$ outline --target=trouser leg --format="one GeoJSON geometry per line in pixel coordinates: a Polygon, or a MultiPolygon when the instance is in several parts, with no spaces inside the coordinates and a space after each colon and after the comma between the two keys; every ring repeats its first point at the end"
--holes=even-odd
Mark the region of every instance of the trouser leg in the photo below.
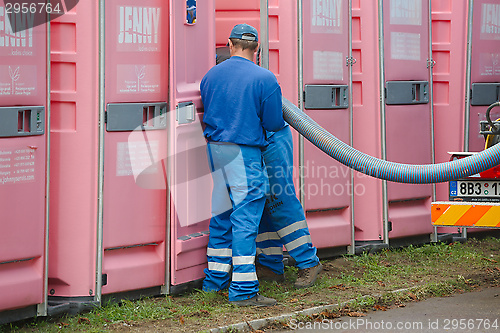
{"type": "Polygon", "coordinates": [[[230,212],[213,217],[210,221],[209,230],[210,234],[207,249],[208,268],[204,270],[205,274],[205,278],[203,282],[203,291],[218,291],[227,287],[230,280],[230,276],[232,256],[231,241],[232,237],[231,232],[231,228],[227,228],[227,223],[229,219],[230,212]]]}
{"type": "Polygon", "coordinates": [[[268,182],[264,167],[262,156],[260,148],[249,147],[241,146],[241,157],[243,162],[244,170],[237,168],[231,168],[227,174],[230,187],[230,195],[233,205],[233,211],[231,214],[233,245],[233,265],[232,280],[229,289],[229,300],[232,301],[247,299],[255,296],[259,289],[259,285],[255,270],[256,240],[260,219],[262,215],[265,203],[265,194],[267,190],[268,182]],[[242,173],[245,177],[241,177],[242,173]]]}
{"type": "MultiPolygon", "coordinates": [[[[223,144],[209,143],[209,150],[213,162],[214,170],[223,169],[224,183],[231,202],[232,208],[228,214],[217,215],[221,220],[214,217],[211,221],[211,225],[224,224],[220,229],[210,228],[209,245],[219,244],[230,244],[232,259],[232,280],[229,287],[229,301],[249,299],[257,294],[259,285],[255,271],[256,237],[258,232],[258,227],[265,203],[265,193],[267,189],[267,178],[264,168],[260,148],[223,144]],[[231,238],[226,232],[230,230],[231,238]],[[216,234],[212,235],[213,230],[216,234]]],[[[206,280],[210,282],[217,273],[209,268],[206,280]]],[[[218,257],[217,263],[227,263],[227,257],[218,257]]],[[[220,178],[214,178],[214,190],[216,180],[220,182],[220,178]]],[[[214,195],[213,200],[218,200],[214,195]]]]}
{"type": "Polygon", "coordinates": [[[259,233],[256,240],[257,250],[257,257],[260,264],[269,268],[277,274],[284,274],[283,255],[283,245],[279,236],[271,224],[269,213],[264,212],[259,228],[259,233]]]}
{"type": "Polygon", "coordinates": [[[317,265],[319,261],[316,248],[312,244],[302,205],[296,196],[293,180],[293,147],[290,129],[287,127],[271,136],[269,145],[263,153],[270,184],[270,191],[267,197],[264,215],[268,215],[262,219],[269,221],[271,231],[259,233],[258,239],[259,243],[259,249],[258,262],[270,268],[277,273],[282,272],[282,265],[276,257],[277,253],[271,249],[284,245],[290,255],[294,258],[299,269],[309,268],[317,265]],[[273,232],[278,233],[278,239],[273,232]],[[266,239],[265,243],[260,242],[266,239]]]}
{"type": "Polygon", "coordinates": [[[226,183],[226,178],[225,171],[223,167],[223,159],[217,149],[211,149],[211,145],[207,145],[207,153],[209,165],[212,173],[213,184],[212,199],[212,216],[209,226],[209,240],[207,248],[207,254],[208,268],[204,269],[205,277],[203,284],[203,291],[218,291],[223,289],[228,286],[230,279],[230,275],[232,260],[232,233],[230,217],[232,210],[232,206],[229,195],[229,190],[226,183]]]}

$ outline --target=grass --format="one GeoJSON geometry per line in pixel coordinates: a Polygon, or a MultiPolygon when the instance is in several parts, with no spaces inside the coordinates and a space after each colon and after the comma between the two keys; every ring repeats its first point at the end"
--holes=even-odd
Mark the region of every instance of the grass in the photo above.
{"type": "MultiPolygon", "coordinates": [[[[407,302],[472,290],[479,286],[500,285],[500,239],[489,238],[481,240],[470,239],[465,243],[444,244],[440,243],[385,250],[374,254],[348,255],[332,260],[322,261],[325,269],[314,286],[306,289],[297,290],[292,287],[297,275],[297,268],[287,266],[285,271],[286,283],[266,282],[261,283],[261,294],[277,299],[279,306],[271,308],[237,308],[227,302],[227,292],[204,292],[196,290],[177,297],[165,296],[108,304],[92,311],[74,316],[66,315],[55,318],[40,318],[0,326],[0,332],[115,332],[139,327],[148,330],[180,331],[184,332],[201,331],[238,322],[287,313],[314,306],[330,304],[344,304],[342,308],[337,309],[336,315],[345,315],[345,311],[362,311],[379,306],[387,307],[407,302]],[[405,289],[399,292],[393,291],[405,289]]],[[[299,320],[313,320],[312,316],[298,316],[299,320]]]]}

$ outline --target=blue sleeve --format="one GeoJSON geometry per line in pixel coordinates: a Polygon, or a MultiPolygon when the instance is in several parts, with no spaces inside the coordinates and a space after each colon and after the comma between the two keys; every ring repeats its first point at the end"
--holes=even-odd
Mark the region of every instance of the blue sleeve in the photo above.
{"type": "Polygon", "coordinates": [[[278,86],[269,97],[265,99],[262,103],[262,114],[261,119],[263,128],[268,131],[272,131],[275,132],[283,128],[285,124],[283,117],[282,108],[282,95],[280,87],[278,86]]]}

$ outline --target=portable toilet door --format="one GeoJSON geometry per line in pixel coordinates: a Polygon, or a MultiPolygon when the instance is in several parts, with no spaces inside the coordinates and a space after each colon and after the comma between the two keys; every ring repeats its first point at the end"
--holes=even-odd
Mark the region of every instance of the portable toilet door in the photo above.
{"type": "Polygon", "coordinates": [[[137,294],[159,294],[165,281],[167,196],[165,170],[161,162],[167,148],[168,56],[169,12],[168,2],[156,0],[138,2],[127,0],[81,1],[67,14],[54,20],[52,35],[52,105],[56,112],[52,120],[54,140],[52,144],[51,170],[54,177],[51,181],[51,217],[53,221],[50,238],[51,263],[49,269],[49,290],[52,313],[77,310],[100,304],[104,296],[140,290],[137,294]]]}
{"type": "MultiPolygon", "coordinates": [[[[500,0],[469,0],[469,29],[468,34],[469,46],[467,52],[468,58],[467,79],[467,90],[465,128],[465,150],[475,152],[484,150],[485,144],[485,138],[480,132],[480,122],[486,120],[486,110],[489,105],[500,100],[500,30],[499,26],[500,14],[500,0]]],[[[499,108],[493,108],[490,115],[493,122],[500,117],[499,108]]]]}
{"type": "Polygon", "coordinates": [[[153,294],[159,294],[165,281],[167,202],[165,157],[167,149],[168,135],[167,125],[169,25],[169,2],[160,0],[147,0],[139,2],[131,0],[103,1],[104,17],[100,27],[104,37],[101,41],[101,51],[104,55],[104,91],[101,84],[101,99],[105,125],[100,129],[104,144],[101,151],[102,193],[102,234],[98,234],[98,247],[102,243],[102,249],[97,250],[102,262],[102,277],[96,281],[101,284],[103,296],[137,290],[143,290],[153,294]]]}
{"type": "MultiPolygon", "coordinates": [[[[381,158],[381,141],[380,126],[381,118],[379,66],[378,55],[379,51],[378,36],[378,16],[373,14],[378,12],[378,6],[377,1],[365,0],[352,3],[352,52],[355,62],[352,69],[353,75],[352,91],[353,101],[353,147],[374,157],[381,158]]],[[[353,199],[354,223],[354,234],[356,251],[363,245],[383,244],[383,232],[384,228],[383,221],[382,182],[378,179],[367,176],[359,172],[354,171],[353,181],[355,189],[353,199]]]]}
{"type": "Polygon", "coordinates": [[[96,298],[98,206],[99,114],[99,1],[80,1],[70,12],[51,21],[51,113],[50,202],[49,269],[48,285],[50,306],[49,315],[68,309],[71,303],[79,304],[83,306],[88,303],[96,304],[100,301],[96,298]]]}
{"type": "MultiPolygon", "coordinates": [[[[382,112],[383,136],[382,140],[383,154],[387,160],[411,164],[433,164],[433,136],[432,123],[433,119],[432,98],[432,74],[430,20],[430,1],[424,0],[391,1],[383,0],[381,13],[383,20],[383,51],[381,55],[384,64],[382,78],[384,83],[382,112]]],[[[412,185],[386,182],[387,230],[390,239],[423,235],[428,242],[434,228],[429,224],[430,204],[433,198],[433,185],[412,185]]]]}
{"type": "MultiPolygon", "coordinates": [[[[347,0],[320,1],[316,0],[302,1],[302,34],[302,62],[299,77],[302,94],[299,98],[306,113],[321,126],[344,142],[352,144],[351,68],[352,63],[351,48],[351,3],[347,0]]],[[[352,244],[352,195],[353,191],[352,172],[349,168],[334,160],[309,142],[305,142],[299,149],[302,156],[299,161],[300,179],[300,193],[313,243],[317,248],[326,251],[337,248],[336,252],[346,253],[348,246],[352,244]]]]}
{"type": "Polygon", "coordinates": [[[23,13],[13,7],[11,2],[0,3],[0,212],[0,324],[46,314],[47,298],[47,247],[48,225],[47,220],[48,132],[47,120],[48,116],[48,24],[43,16],[31,12],[23,13]]]}
{"type": "Polygon", "coordinates": [[[206,146],[201,123],[203,112],[199,87],[201,80],[208,70],[215,65],[215,4],[213,0],[171,0],[170,45],[170,89],[168,127],[168,152],[167,165],[169,202],[168,228],[170,244],[170,261],[167,265],[167,293],[179,293],[189,282],[200,282],[204,275],[203,269],[207,267],[206,251],[208,242],[208,228],[211,215],[212,178],[208,165],[206,146]]]}
{"type": "MultiPolygon", "coordinates": [[[[360,1],[362,10],[359,16],[362,20],[367,16],[379,15],[364,21],[372,28],[378,30],[379,52],[378,63],[369,58],[371,54],[361,53],[363,72],[372,72],[371,79],[379,79],[380,96],[369,95],[374,99],[369,101],[363,97],[363,108],[371,108],[373,113],[379,111],[369,104],[380,103],[380,117],[377,128],[357,117],[354,124],[355,147],[360,137],[364,140],[380,141],[380,155],[382,159],[409,164],[430,164],[433,160],[432,115],[432,94],[430,24],[430,0],[379,0],[377,11],[364,11],[365,8],[376,6],[372,1],[360,1]]],[[[355,178],[355,183],[366,185],[366,194],[355,197],[355,238],[361,248],[366,243],[378,243],[378,246],[387,246],[390,238],[395,244],[400,239],[409,237],[420,238],[425,242],[430,240],[433,229],[430,223],[430,206],[433,196],[433,185],[417,185],[359,179],[355,178]],[[374,218],[366,215],[375,212],[379,219],[381,214],[382,224],[374,222],[374,218]],[[381,204],[381,208],[376,207],[373,211],[366,207],[381,204]],[[374,193],[375,197],[367,194],[374,193]]],[[[369,30],[365,25],[360,33],[369,30]]],[[[372,44],[370,50],[376,50],[376,46],[372,44]]],[[[371,43],[363,38],[362,43],[371,43]]],[[[363,86],[371,83],[362,81],[363,86]]],[[[354,91],[355,101],[359,100],[354,91]]],[[[371,115],[374,120],[378,117],[371,115]]]]}

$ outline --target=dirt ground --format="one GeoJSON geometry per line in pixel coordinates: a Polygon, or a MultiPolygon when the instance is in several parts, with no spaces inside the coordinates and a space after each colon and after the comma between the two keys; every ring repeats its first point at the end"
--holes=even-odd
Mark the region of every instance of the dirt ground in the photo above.
{"type": "MultiPolygon", "coordinates": [[[[310,288],[280,302],[276,306],[267,308],[232,308],[232,312],[220,313],[213,313],[209,311],[195,311],[190,314],[177,316],[173,319],[150,321],[135,321],[116,323],[108,326],[106,330],[112,332],[196,332],[261,318],[272,317],[297,311],[319,305],[338,304],[365,295],[379,295],[400,289],[400,284],[382,281],[372,284],[347,287],[343,284],[330,286],[325,288],[310,288]]],[[[491,265],[485,268],[480,265],[450,265],[437,269],[435,274],[418,274],[405,277],[405,288],[409,288],[421,286],[431,283],[438,283],[462,277],[468,287],[468,291],[481,288],[500,286],[500,272],[499,263],[500,249],[478,243],[473,245],[486,254],[482,260],[491,260],[491,265]]],[[[320,279],[333,279],[342,275],[361,278],[367,268],[358,268],[352,260],[343,257],[323,262],[324,268],[320,279]]],[[[385,263],[382,259],[380,263],[389,267],[393,265],[404,267],[415,265],[425,266],[426,263],[410,260],[395,262],[389,259],[385,263]]],[[[372,306],[371,310],[397,306],[404,306],[403,302],[396,301],[391,304],[377,304],[372,306]]],[[[424,296],[416,295],[408,291],[405,302],[422,300],[424,296]]],[[[356,316],[358,312],[345,308],[332,316],[345,315],[356,316]]],[[[293,290],[293,282],[287,278],[285,290],[293,290]]],[[[176,302],[190,302],[186,298],[174,297],[176,302]]],[[[465,292],[461,289],[454,289],[451,293],[465,292]]],[[[270,327],[264,331],[270,331],[274,327],[270,327]]],[[[161,302],[161,298],[154,301],[161,302]]]]}

